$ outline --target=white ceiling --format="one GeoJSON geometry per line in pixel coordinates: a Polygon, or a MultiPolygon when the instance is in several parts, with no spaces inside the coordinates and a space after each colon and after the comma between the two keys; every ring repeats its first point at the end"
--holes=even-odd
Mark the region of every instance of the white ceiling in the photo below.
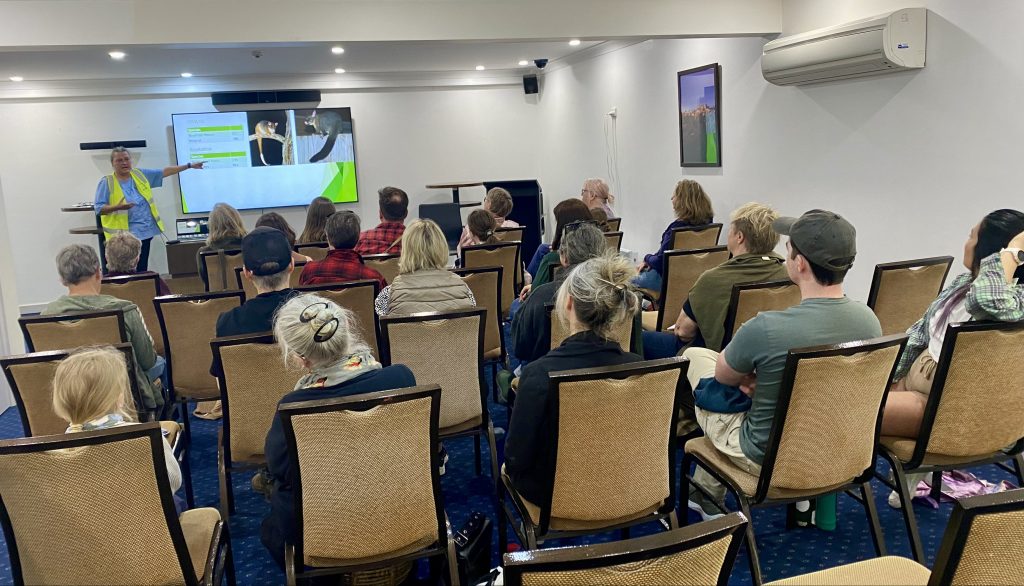
{"type": "Polygon", "coordinates": [[[197,83],[204,77],[223,79],[233,77],[314,75],[333,74],[335,68],[344,68],[347,74],[391,74],[411,72],[475,72],[475,66],[482,65],[492,72],[523,73],[534,69],[533,59],[548,58],[552,64],[574,53],[599,45],[601,41],[583,41],[579,46],[570,46],[566,40],[517,42],[491,41],[357,42],[341,44],[346,51],[341,55],[332,55],[331,44],[313,43],[288,43],[240,46],[191,46],[71,47],[41,50],[12,50],[0,52],[0,84],[15,84],[7,79],[11,76],[23,76],[26,82],[36,81],[157,79],[178,78],[182,72],[190,72],[197,83]],[[123,50],[128,55],[123,61],[114,61],[106,53],[111,50],[123,50]],[[524,59],[531,63],[526,67],[519,66],[518,62],[524,59]],[[261,51],[262,57],[254,58],[253,51],[261,51]]]}

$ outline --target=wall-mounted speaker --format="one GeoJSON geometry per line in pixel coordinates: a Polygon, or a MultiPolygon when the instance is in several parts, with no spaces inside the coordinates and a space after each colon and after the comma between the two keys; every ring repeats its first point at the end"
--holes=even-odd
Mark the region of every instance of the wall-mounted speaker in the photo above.
{"type": "Polygon", "coordinates": [[[271,90],[269,91],[247,91],[217,92],[211,93],[212,104],[219,110],[266,109],[287,109],[291,107],[315,107],[321,100],[321,92],[317,90],[271,90]]]}
{"type": "Polygon", "coordinates": [[[524,75],[523,80],[523,86],[525,94],[539,94],[539,83],[537,75],[524,75]]]}
{"type": "Polygon", "coordinates": [[[116,147],[133,148],[145,148],[148,143],[144,140],[126,140],[124,141],[90,142],[86,142],[80,143],[80,150],[110,150],[116,147]]]}

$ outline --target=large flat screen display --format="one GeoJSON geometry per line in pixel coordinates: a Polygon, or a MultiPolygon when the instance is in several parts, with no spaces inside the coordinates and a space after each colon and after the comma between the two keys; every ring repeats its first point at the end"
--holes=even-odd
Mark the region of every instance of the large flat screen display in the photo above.
{"type": "Polygon", "coordinates": [[[318,108],[310,109],[172,114],[172,123],[178,164],[204,162],[204,169],[180,173],[181,205],[183,213],[208,213],[217,202],[225,202],[239,209],[257,209],[308,205],[314,197],[323,196],[337,203],[357,202],[356,169],[351,112],[349,108],[318,108]]]}

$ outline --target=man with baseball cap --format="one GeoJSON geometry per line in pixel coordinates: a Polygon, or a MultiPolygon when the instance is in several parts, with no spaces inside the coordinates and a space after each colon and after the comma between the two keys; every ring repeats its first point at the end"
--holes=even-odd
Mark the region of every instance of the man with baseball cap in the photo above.
{"type": "MultiPolygon", "coordinates": [[[[870,308],[845,296],[842,283],[856,256],[856,232],[853,226],[837,213],[823,210],[810,210],[798,218],[781,217],[773,222],[773,230],[788,237],[785,263],[788,277],[800,287],[802,302],[784,311],[763,312],[746,322],[720,354],[706,349],[692,348],[682,354],[691,360],[687,375],[694,392],[698,423],[714,446],[740,468],[755,476],[759,474],[774,417],[787,356],[790,349],[868,339],[882,335],[879,321],[870,308]],[[712,379],[713,384],[700,384],[701,379],[712,379]]],[[[688,506],[706,519],[721,516],[725,488],[699,467],[692,480],[716,498],[712,501],[691,486],[688,506]]]]}

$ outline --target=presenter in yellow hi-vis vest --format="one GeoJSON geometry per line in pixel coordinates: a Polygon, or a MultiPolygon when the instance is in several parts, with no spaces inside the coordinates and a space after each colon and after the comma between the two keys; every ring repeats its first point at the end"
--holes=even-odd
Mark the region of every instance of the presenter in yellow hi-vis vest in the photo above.
{"type": "Polygon", "coordinates": [[[162,169],[134,169],[130,153],[123,147],[116,147],[111,152],[110,160],[114,173],[100,179],[96,192],[94,207],[100,218],[106,239],[118,232],[129,231],[141,240],[142,246],[137,272],[148,271],[149,252],[152,238],[163,232],[164,226],[152,196],[152,188],[161,186],[164,178],[188,169],[203,169],[203,162],[166,167],[162,169]]]}

